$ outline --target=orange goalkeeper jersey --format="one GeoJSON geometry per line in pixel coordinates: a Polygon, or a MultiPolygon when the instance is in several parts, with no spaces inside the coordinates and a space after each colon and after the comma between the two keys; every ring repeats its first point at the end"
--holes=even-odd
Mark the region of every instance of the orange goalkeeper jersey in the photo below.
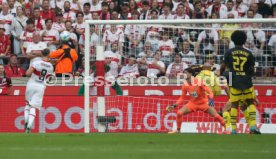
{"type": "Polygon", "coordinates": [[[192,83],[193,84],[189,84],[186,80],[182,86],[182,94],[179,98],[176,103],[178,105],[183,104],[181,103],[185,102],[183,101],[188,99],[187,96],[187,92],[188,92],[190,96],[189,101],[195,104],[207,103],[209,98],[213,98],[214,95],[209,87],[205,85],[203,81],[195,77],[192,83]]]}

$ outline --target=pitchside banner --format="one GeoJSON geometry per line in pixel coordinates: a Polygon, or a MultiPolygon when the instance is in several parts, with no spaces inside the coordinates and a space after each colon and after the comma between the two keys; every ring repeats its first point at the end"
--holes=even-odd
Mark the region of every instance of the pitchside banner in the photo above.
{"type": "MultiPolygon", "coordinates": [[[[165,112],[165,107],[175,101],[177,97],[170,96],[154,97],[141,97],[119,96],[113,97],[106,97],[106,115],[116,117],[116,122],[109,125],[109,132],[166,132],[175,128],[176,111],[169,113],[165,112]]],[[[84,132],[83,100],[84,101],[83,97],[73,96],[44,96],[43,107],[37,114],[33,132],[47,133],[50,132],[84,132]]],[[[0,96],[0,132],[24,132],[24,96],[0,96]]],[[[223,131],[222,127],[217,123],[215,123],[213,118],[202,112],[197,112],[183,117],[183,121],[182,132],[197,133],[218,133],[223,131]]],[[[258,99],[263,103],[258,107],[257,118],[258,126],[263,133],[276,133],[276,99],[273,97],[267,97],[263,96],[258,99]]],[[[90,111],[91,127],[91,132],[97,132],[97,105],[95,97],[91,97],[91,107],[90,111]]],[[[239,116],[238,133],[248,133],[248,128],[241,113],[239,116]]],[[[224,97],[215,98],[216,104],[216,109],[219,111],[227,99],[224,97]]]]}

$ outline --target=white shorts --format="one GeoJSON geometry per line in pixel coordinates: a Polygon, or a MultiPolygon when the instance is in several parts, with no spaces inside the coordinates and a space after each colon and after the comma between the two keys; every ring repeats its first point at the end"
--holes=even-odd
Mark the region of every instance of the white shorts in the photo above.
{"type": "Polygon", "coordinates": [[[42,103],[45,89],[44,87],[35,86],[29,87],[27,85],[25,97],[27,102],[29,103],[29,105],[39,109],[42,107],[42,103]]]}

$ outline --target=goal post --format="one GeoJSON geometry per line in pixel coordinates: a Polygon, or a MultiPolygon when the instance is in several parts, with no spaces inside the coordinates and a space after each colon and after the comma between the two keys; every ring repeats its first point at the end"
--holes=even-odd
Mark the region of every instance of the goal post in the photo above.
{"type": "MultiPolygon", "coordinates": [[[[99,36],[99,41],[96,45],[96,60],[104,61],[104,56],[103,56],[105,49],[104,50],[105,45],[102,39],[103,35],[102,31],[105,25],[137,25],[158,26],[162,26],[174,28],[190,28],[195,29],[189,25],[221,24],[240,24],[251,23],[256,24],[260,23],[267,24],[276,24],[276,18],[268,18],[266,19],[200,19],[178,20],[115,20],[103,20],[105,21],[99,20],[85,20],[85,41],[84,45],[85,49],[84,57],[85,55],[85,79],[90,76],[91,70],[90,66],[91,60],[91,34],[90,29],[91,31],[91,25],[97,26],[100,31],[99,36]]],[[[90,123],[91,119],[90,108],[91,110],[91,105],[90,88],[89,84],[85,84],[84,105],[84,132],[87,133],[91,132],[91,127],[92,123],[90,123]]],[[[98,116],[105,116],[105,99],[104,94],[97,95],[98,116]]],[[[105,128],[104,125],[99,124],[98,131],[103,132],[105,128]]],[[[204,30],[204,27],[197,30],[204,30]]],[[[100,88],[100,89],[104,89],[104,86],[100,88]]],[[[242,30],[245,28],[238,28],[242,30]]],[[[270,28],[271,31],[274,28],[270,28]]],[[[96,64],[97,67],[100,67],[96,64]]],[[[101,71],[104,73],[104,70],[101,71]]],[[[227,28],[224,29],[227,30],[227,28]]]]}

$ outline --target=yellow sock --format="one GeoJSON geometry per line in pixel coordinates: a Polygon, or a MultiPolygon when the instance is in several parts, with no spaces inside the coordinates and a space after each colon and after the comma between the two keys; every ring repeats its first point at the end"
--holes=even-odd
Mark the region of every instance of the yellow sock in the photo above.
{"type": "Polygon", "coordinates": [[[228,128],[231,126],[231,119],[230,114],[227,110],[226,112],[223,112],[223,118],[227,129],[228,128]]]}
{"type": "Polygon", "coordinates": [[[246,108],[243,112],[245,119],[248,125],[250,126],[250,121],[251,123],[249,116],[249,110],[247,109],[246,108]]]}
{"type": "Polygon", "coordinates": [[[237,126],[236,127],[237,115],[237,109],[235,108],[231,108],[230,117],[231,115],[231,120],[232,130],[236,130],[237,126]]]}
{"type": "Polygon", "coordinates": [[[250,104],[252,105],[249,105],[248,110],[249,114],[249,118],[250,122],[249,125],[250,123],[249,127],[254,126],[256,126],[256,108],[254,104],[250,104]]]}

